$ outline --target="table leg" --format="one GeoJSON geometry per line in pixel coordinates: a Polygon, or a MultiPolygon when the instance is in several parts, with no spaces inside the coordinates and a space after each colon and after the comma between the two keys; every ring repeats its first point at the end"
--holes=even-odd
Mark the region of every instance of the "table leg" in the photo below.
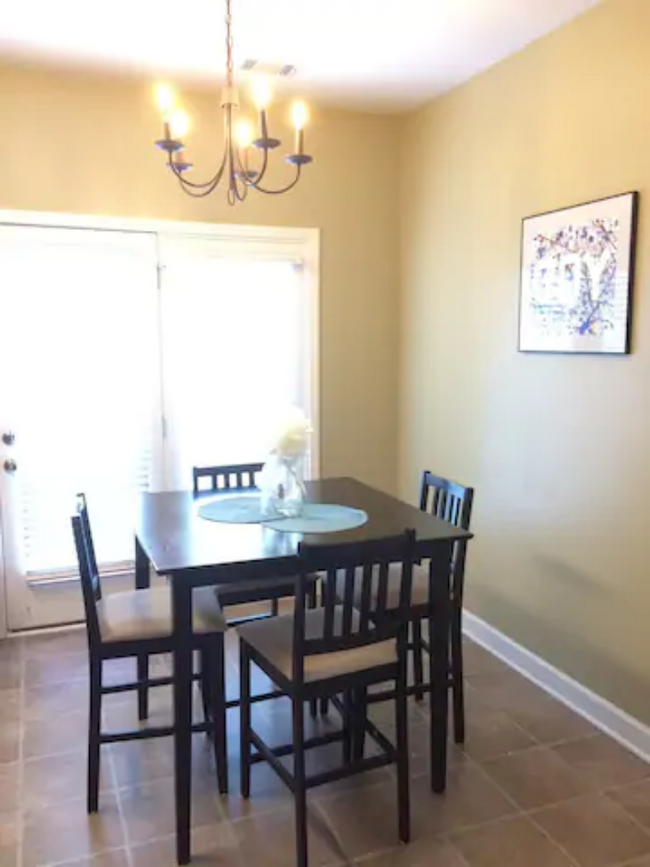
{"type": "MultiPolygon", "coordinates": [[[[135,589],[147,589],[150,585],[150,563],[147,555],[136,536],[135,543],[135,589]]],[[[140,686],[137,691],[138,709],[138,719],[142,721],[148,719],[148,687],[140,686]]],[[[138,654],[137,659],[137,679],[141,683],[149,679],[149,658],[147,654],[138,654]]]]}
{"type": "Polygon", "coordinates": [[[431,684],[430,699],[430,735],[431,789],[437,793],[445,792],[446,785],[448,720],[449,633],[450,629],[450,569],[452,549],[451,543],[442,542],[435,547],[430,562],[430,597],[432,608],[429,624],[429,631],[431,684]]]}
{"type": "Polygon", "coordinates": [[[191,797],[192,657],[192,588],[181,574],[172,580],[173,629],[174,641],[174,725],[175,785],[177,861],[179,865],[188,864],[191,856],[190,847],[191,797]]]}

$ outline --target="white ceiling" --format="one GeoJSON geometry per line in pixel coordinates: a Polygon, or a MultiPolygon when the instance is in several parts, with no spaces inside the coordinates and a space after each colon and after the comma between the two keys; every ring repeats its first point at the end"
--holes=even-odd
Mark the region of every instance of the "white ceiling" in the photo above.
{"type": "MultiPolygon", "coordinates": [[[[414,107],[470,77],[596,5],[603,0],[232,0],[236,64],[253,57],[263,62],[296,65],[298,73],[285,87],[328,101],[371,109],[390,110],[414,107]]],[[[7,3],[0,17],[0,55],[164,77],[178,83],[192,81],[204,84],[220,80],[224,61],[224,0],[17,0],[7,3]]]]}

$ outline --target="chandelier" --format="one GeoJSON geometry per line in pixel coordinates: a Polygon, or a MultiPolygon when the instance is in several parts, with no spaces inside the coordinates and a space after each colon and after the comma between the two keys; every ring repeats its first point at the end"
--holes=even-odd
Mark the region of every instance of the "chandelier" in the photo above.
{"type": "Polygon", "coordinates": [[[244,120],[238,121],[235,138],[234,131],[235,120],[240,108],[238,91],[234,80],[231,0],[226,0],[226,76],[221,98],[224,130],[223,154],[219,166],[213,176],[204,182],[191,181],[185,176],[194,167],[187,158],[183,141],[189,125],[187,115],[175,109],[174,93],[164,85],[158,86],[158,104],[162,114],[163,137],[154,144],[167,154],[167,166],[177,179],[185,193],[196,198],[209,196],[224,180],[228,204],[233,205],[244,200],[250,188],[269,195],[279,195],[294,188],[300,179],[302,167],[313,160],[304,150],[304,128],[308,119],[308,109],[303,102],[293,103],[292,120],[295,131],[294,148],[284,159],[295,168],[293,179],[282,188],[271,189],[263,185],[269,162],[269,153],[281,146],[281,140],[269,136],[267,110],[272,95],[268,79],[260,78],[255,81],[252,95],[258,114],[258,134],[256,138],[251,124],[244,120]]]}

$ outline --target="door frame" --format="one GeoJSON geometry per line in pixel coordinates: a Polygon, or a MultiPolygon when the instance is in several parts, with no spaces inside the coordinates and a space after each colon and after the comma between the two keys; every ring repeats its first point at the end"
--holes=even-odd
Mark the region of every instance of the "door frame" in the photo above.
{"type": "MultiPolygon", "coordinates": [[[[268,246],[279,253],[284,249],[291,253],[299,252],[309,294],[309,328],[312,350],[309,390],[309,413],[313,429],[311,448],[311,475],[319,478],[321,460],[320,437],[321,430],[320,421],[320,230],[312,227],[286,227],[238,224],[231,224],[111,217],[89,214],[71,214],[0,209],[0,225],[9,225],[58,229],[81,229],[156,234],[159,246],[162,236],[204,237],[225,243],[250,242],[252,247],[268,246]]],[[[7,602],[8,583],[6,579],[2,532],[2,524],[0,520],[0,640],[8,635],[7,602]]],[[[78,578],[59,579],[62,584],[78,583],[78,578]]],[[[115,589],[124,589],[122,580],[116,580],[115,589]]],[[[54,578],[51,583],[53,589],[60,581],[54,578]]]]}

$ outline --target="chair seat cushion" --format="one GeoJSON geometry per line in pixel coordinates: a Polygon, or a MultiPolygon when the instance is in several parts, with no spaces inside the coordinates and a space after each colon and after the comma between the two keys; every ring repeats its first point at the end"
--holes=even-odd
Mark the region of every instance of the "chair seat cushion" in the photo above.
{"type": "MultiPolygon", "coordinates": [[[[411,606],[415,607],[427,605],[429,600],[429,575],[428,568],[414,565],[411,589],[411,606]]],[[[399,598],[401,583],[402,566],[398,564],[391,564],[389,569],[386,606],[389,611],[399,607],[399,598]]],[[[356,579],[353,598],[355,607],[361,607],[362,578],[360,572],[356,579]]],[[[337,596],[342,600],[345,588],[345,577],[340,575],[337,584],[337,596]]],[[[376,599],[378,587],[378,576],[374,575],[371,594],[372,605],[376,604],[376,599]]]]}
{"type": "MultiPolygon", "coordinates": [[[[110,642],[171,637],[172,633],[171,593],[168,588],[132,590],[104,596],[97,604],[97,611],[102,641],[110,642]]],[[[193,594],[193,629],[195,633],[202,634],[225,631],[227,627],[220,606],[212,588],[206,587],[196,589],[193,594]]]]}
{"type": "MultiPolygon", "coordinates": [[[[358,648],[331,653],[306,656],[304,666],[305,681],[323,680],[354,672],[383,666],[397,661],[396,642],[385,641],[358,648]]],[[[265,620],[248,623],[236,628],[240,638],[251,646],[289,680],[293,679],[293,641],[294,619],[292,615],[283,615],[265,620]]],[[[324,608],[305,612],[305,634],[308,640],[323,637],[325,619],[324,608]]],[[[335,610],[334,625],[335,634],[341,635],[343,607],[338,605],[335,610]]],[[[359,614],[354,612],[352,629],[358,628],[359,614]]]]}

